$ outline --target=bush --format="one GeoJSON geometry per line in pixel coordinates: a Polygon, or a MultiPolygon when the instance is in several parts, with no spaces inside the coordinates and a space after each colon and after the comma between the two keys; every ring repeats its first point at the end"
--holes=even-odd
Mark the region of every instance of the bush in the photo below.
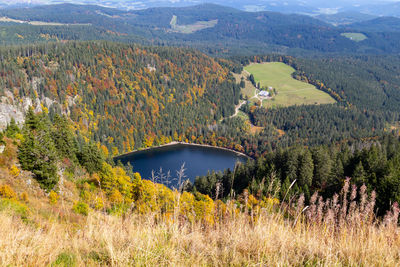
{"type": "Polygon", "coordinates": [[[1,186],[0,187],[0,196],[3,198],[12,199],[16,199],[17,196],[13,189],[8,185],[3,185],[1,186]]]}
{"type": "Polygon", "coordinates": [[[57,258],[51,265],[52,266],[66,266],[64,267],[76,266],[76,256],[73,254],[65,252],[64,252],[60,254],[59,254],[57,258]]]}
{"type": "Polygon", "coordinates": [[[87,216],[89,212],[89,208],[88,204],[85,203],[81,201],[79,201],[75,203],[73,207],[73,211],[78,214],[80,214],[86,216],[87,216]]]}
{"type": "Polygon", "coordinates": [[[49,194],[49,200],[50,204],[54,205],[57,204],[59,197],[59,196],[56,192],[52,191],[49,194]]]}
{"type": "Polygon", "coordinates": [[[12,165],[10,169],[10,174],[15,177],[19,176],[20,172],[20,171],[17,166],[13,165],[12,165]]]}
{"type": "Polygon", "coordinates": [[[99,210],[103,209],[104,207],[104,203],[102,199],[103,198],[98,197],[97,196],[93,202],[93,205],[94,209],[99,210]]]}
{"type": "Polygon", "coordinates": [[[12,214],[20,216],[23,219],[27,219],[28,211],[29,210],[27,206],[24,204],[14,199],[1,199],[0,202],[0,211],[11,211],[12,214]]]}

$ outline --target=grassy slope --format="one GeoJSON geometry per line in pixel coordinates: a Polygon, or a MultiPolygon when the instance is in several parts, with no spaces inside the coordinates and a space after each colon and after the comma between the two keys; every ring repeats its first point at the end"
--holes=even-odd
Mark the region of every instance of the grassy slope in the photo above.
{"type": "Polygon", "coordinates": [[[260,82],[261,86],[271,86],[277,89],[278,93],[272,100],[264,100],[263,105],[265,107],[298,105],[307,104],[322,104],[335,103],[334,99],[324,92],[317,89],[312,85],[293,79],[291,75],[295,70],[291,67],[283,63],[271,62],[272,63],[252,64],[244,68],[245,70],[254,75],[256,82],[260,82]]]}
{"type": "Polygon", "coordinates": [[[359,42],[364,40],[367,39],[367,36],[363,35],[365,34],[359,33],[352,33],[348,32],[350,33],[342,33],[341,35],[352,40],[356,42],[359,42]]]}
{"type": "Polygon", "coordinates": [[[201,30],[214,27],[218,22],[218,20],[202,21],[198,21],[193,24],[183,25],[178,25],[177,22],[178,17],[174,14],[170,22],[171,27],[175,33],[176,32],[186,34],[190,34],[201,30]]]}
{"type": "Polygon", "coordinates": [[[247,97],[247,99],[250,99],[254,97],[256,88],[253,85],[247,78],[248,76],[248,72],[244,71],[240,74],[233,73],[237,83],[240,83],[242,77],[244,78],[245,84],[245,88],[242,88],[241,92],[244,97],[247,97]]]}
{"type": "Polygon", "coordinates": [[[160,214],[130,214],[120,217],[92,211],[87,218],[67,222],[57,219],[57,215],[68,216],[69,212],[63,209],[60,203],[53,208],[57,211],[48,219],[44,218],[36,224],[26,223],[6,212],[0,212],[0,248],[0,265],[5,266],[69,266],[360,266],[398,266],[399,260],[400,238],[396,224],[378,225],[358,219],[362,217],[358,211],[348,216],[353,218],[336,229],[334,222],[308,224],[301,218],[296,224],[279,213],[265,211],[251,219],[249,215],[240,213],[213,225],[205,225],[198,223],[190,223],[183,220],[161,219],[160,214]]]}

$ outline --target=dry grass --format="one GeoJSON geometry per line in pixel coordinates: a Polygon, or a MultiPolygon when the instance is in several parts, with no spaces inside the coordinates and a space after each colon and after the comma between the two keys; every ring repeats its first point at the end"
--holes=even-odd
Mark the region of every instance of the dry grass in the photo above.
{"type": "MultiPolygon", "coordinates": [[[[176,213],[172,216],[175,220],[165,218],[158,212],[141,215],[135,212],[129,213],[122,216],[109,215],[103,212],[91,211],[87,217],[72,213],[70,199],[63,197],[55,207],[34,190],[30,193],[28,205],[31,209],[27,217],[21,218],[12,206],[5,208],[0,205],[0,266],[172,266],[357,266],[400,266],[400,230],[398,226],[399,208],[395,205],[390,213],[381,220],[377,220],[373,212],[375,200],[373,194],[369,197],[364,186],[357,191],[356,187],[350,188],[348,179],[341,193],[326,201],[314,194],[309,205],[304,207],[304,198],[300,197],[294,204],[288,206],[284,203],[273,208],[263,208],[253,207],[252,212],[247,204],[241,207],[241,212],[233,212],[233,202],[227,205],[227,210],[222,217],[220,212],[214,224],[191,222],[182,214],[176,213]]],[[[14,180],[15,186],[19,185],[21,190],[29,190],[17,182],[22,177],[16,178],[9,177],[2,182],[14,180]]],[[[0,175],[7,176],[3,171],[0,175]]]]}
{"type": "MultiPolygon", "coordinates": [[[[357,265],[370,266],[398,266],[400,257],[400,242],[399,229],[395,223],[379,224],[367,222],[356,225],[345,221],[339,226],[328,221],[306,223],[306,216],[295,223],[291,220],[285,219],[281,213],[263,211],[253,220],[242,212],[235,217],[211,226],[188,222],[156,221],[157,215],[139,215],[133,214],[123,217],[119,217],[92,212],[83,223],[74,225],[61,223],[56,220],[46,220],[33,225],[25,222],[4,212],[0,214],[0,265],[5,266],[43,266],[56,263],[67,266],[75,265],[152,266],[228,266],[271,266],[306,265],[353,266],[357,265]]],[[[318,206],[316,206],[315,217],[318,212],[318,206]]]]}

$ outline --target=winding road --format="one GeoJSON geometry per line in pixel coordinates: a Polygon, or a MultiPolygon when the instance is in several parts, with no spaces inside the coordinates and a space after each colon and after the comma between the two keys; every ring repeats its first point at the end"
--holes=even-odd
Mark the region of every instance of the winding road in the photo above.
{"type": "Polygon", "coordinates": [[[238,115],[240,108],[247,102],[243,100],[242,102],[238,104],[235,108],[235,113],[228,118],[232,118],[238,115]]]}

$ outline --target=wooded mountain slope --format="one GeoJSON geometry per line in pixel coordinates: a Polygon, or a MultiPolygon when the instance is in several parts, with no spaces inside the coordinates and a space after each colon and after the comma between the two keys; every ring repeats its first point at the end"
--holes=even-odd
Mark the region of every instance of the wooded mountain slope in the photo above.
{"type": "Polygon", "coordinates": [[[234,112],[234,105],[238,103],[240,89],[231,74],[228,62],[216,60],[191,50],[170,48],[147,48],[135,46],[97,42],[74,43],[29,47],[18,49],[4,49],[0,52],[2,59],[0,66],[1,79],[0,84],[1,95],[10,90],[15,97],[14,102],[17,103],[25,97],[46,99],[52,117],[57,111],[66,112],[72,119],[81,133],[105,144],[114,154],[124,151],[129,151],[142,146],[146,147],[170,141],[172,137],[177,140],[184,140],[199,137],[199,128],[209,125],[234,112]]]}
{"type": "Polygon", "coordinates": [[[8,9],[0,10],[0,15],[24,21],[36,21],[65,23],[70,24],[81,23],[90,24],[84,28],[79,28],[75,26],[49,26],[19,25],[15,23],[2,23],[0,41],[6,44],[14,43],[40,42],[46,42],[45,39],[38,38],[38,34],[48,34],[61,40],[76,40],[101,39],[134,42],[146,42],[155,44],[182,45],[187,45],[201,49],[209,54],[250,54],[254,52],[306,53],[398,53],[400,48],[396,45],[400,39],[400,34],[390,32],[391,22],[386,20],[382,22],[381,30],[360,28],[368,36],[366,40],[359,42],[355,42],[341,35],[345,32],[359,32],[358,28],[350,26],[346,28],[336,27],[311,17],[302,15],[289,15],[272,12],[246,12],[217,5],[209,4],[180,8],[151,8],[143,10],[129,11],[124,11],[96,6],[63,4],[59,5],[40,6],[26,9],[8,9]],[[171,23],[173,16],[176,21],[176,26],[183,27],[192,30],[180,32],[175,31],[171,23]],[[197,28],[193,25],[200,22],[205,23],[213,22],[207,28],[197,28]],[[83,34],[88,28],[92,29],[89,34],[83,34]],[[58,27],[59,34],[53,28],[58,27]]]}

